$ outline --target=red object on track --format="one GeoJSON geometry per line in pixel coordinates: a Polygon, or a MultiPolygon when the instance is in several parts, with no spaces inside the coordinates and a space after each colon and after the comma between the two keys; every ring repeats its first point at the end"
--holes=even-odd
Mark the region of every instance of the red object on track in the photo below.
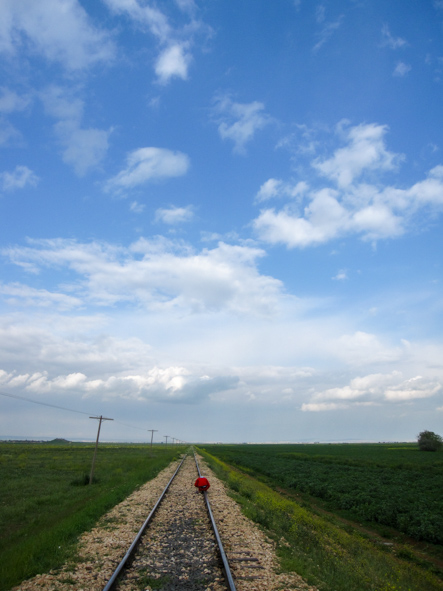
{"type": "Polygon", "coordinates": [[[203,493],[203,492],[208,490],[210,486],[210,484],[206,477],[200,477],[196,479],[195,483],[195,487],[198,487],[199,491],[203,493]]]}

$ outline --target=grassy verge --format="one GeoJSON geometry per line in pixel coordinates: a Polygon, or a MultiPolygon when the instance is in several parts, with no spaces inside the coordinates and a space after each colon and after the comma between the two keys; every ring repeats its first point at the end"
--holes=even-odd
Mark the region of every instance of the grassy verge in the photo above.
{"type": "Polygon", "coordinates": [[[0,591],[6,591],[23,580],[58,567],[74,554],[75,544],[79,535],[93,526],[100,517],[139,486],[153,478],[178,455],[178,449],[157,447],[152,455],[148,446],[140,445],[100,445],[96,464],[95,481],[92,486],[85,485],[92,460],[93,446],[80,444],[54,446],[45,444],[11,444],[1,443],[0,448],[0,554],[0,591]]]}
{"type": "Polygon", "coordinates": [[[203,450],[199,450],[217,475],[228,484],[246,516],[263,526],[271,537],[277,541],[282,570],[296,572],[323,591],[443,591],[443,582],[436,574],[416,563],[413,554],[405,547],[397,547],[395,551],[390,546],[376,545],[352,528],[345,529],[331,519],[319,516],[302,507],[295,501],[284,497],[265,484],[233,468],[203,450]]]}

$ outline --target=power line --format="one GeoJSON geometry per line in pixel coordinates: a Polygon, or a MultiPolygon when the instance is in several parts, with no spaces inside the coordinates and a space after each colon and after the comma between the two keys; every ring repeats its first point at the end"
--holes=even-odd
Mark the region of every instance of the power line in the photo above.
{"type": "Polygon", "coordinates": [[[59,409],[80,414],[89,415],[92,413],[89,413],[60,406],[31,399],[26,398],[21,396],[11,394],[0,391],[0,395],[8,397],[15,399],[19,399],[41,405],[59,409]]]}
{"type": "Polygon", "coordinates": [[[124,423],[115,420],[114,422],[117,424],[122,425],[127,427],[144,431],[146,431],[146,429],[145,428],[141,428],[134,425],[131,425],[124,423]]]}
{"type": "MultiPolygon", "coordinates": [[[[88,415],[89,417],[92,413],[71,409],[57,405],[52,404],[27,398],[22,396],[12,394],[0,391],[0,395],[11,398],[25,401],[40,405],[41,405],[79,414],[88,415]]],[[[114,422],[123,426],[144,431],[146,431],[146,429],[120,422],[119,420],[114,422]]]]}

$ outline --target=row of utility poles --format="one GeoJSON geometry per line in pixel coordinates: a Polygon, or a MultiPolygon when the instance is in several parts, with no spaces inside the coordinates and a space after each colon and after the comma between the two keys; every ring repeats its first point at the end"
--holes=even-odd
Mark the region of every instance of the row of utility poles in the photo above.
{"type": "MultiPolygon", "coordinates": [[[[100,416],[88,417],[91,419],[99,420],[97,436],[96,441],[92,463],[90,474],[89,483],[91,485],[93,481],[94,471],[99,439],[100,432],[102,421],[108,420],[111,421],[115,419],[103,417],[101,414],[100,416]]],[[[166,434],[166,447],[168,442],[168,438],[171,438],[173,445],[176,444],[185,443],[178,439],[170,436],[166,434]]],[[[152,451],[153,441],[153,433],[159,430],[149,429],[146,431],[151,432],[151,441],[150,445],[152,451]]]]}

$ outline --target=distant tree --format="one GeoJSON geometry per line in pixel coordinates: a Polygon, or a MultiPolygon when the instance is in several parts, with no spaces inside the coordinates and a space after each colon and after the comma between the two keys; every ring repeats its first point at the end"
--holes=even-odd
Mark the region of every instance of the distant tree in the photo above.
{"type": "Polygon", "coordinates": [[[433,432],[425,430],[418,434],[418,443],[420,451],[436,451],[440,449],[443,445],[443,440],[441,436],[433,432]]]}

